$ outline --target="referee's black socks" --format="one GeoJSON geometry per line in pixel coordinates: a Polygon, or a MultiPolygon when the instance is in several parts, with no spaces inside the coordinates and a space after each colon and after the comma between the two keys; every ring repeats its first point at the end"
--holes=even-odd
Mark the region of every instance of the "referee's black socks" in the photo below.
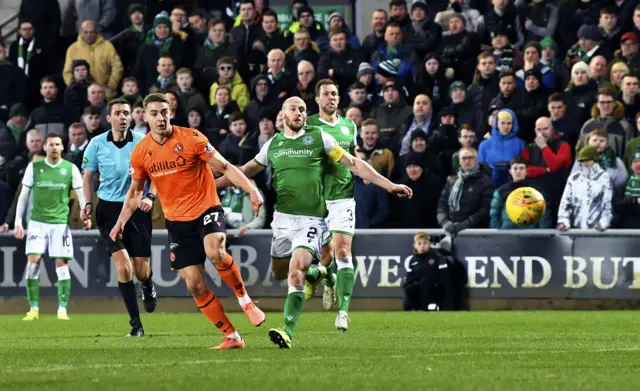
{"type": "MultiPolygon", "coordinates": [[[[131,320],[138,319],[140,318],[139,311],[137,300],[136,289],[135,285],[132,280],[125,283],[118,282],[118,286],[126,308],[129,314],[131,320]]],[[[147,281],[151,281],[150,279],[147,281]]]]}
{"type": "Polygon", "coordinates": [[[152,279],[153,273],[151,270],[149,276],[147,280],[140,280],[141,284],[143,288],[150,288],[152,285],[152,279]]]}

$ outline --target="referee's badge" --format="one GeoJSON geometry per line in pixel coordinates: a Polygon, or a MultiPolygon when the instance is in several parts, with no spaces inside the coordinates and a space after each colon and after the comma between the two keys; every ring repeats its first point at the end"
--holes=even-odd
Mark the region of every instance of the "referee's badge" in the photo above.
{"type": "Polygon", "coordinates": [[[183,147],[180,143],[176,144],[174,148],[174,152],[179,153],[183,151],[183,147]]]}

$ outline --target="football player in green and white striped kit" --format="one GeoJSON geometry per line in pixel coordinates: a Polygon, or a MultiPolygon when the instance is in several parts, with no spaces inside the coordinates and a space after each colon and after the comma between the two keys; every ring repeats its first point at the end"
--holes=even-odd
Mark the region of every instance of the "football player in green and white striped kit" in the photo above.
{"type": "MultiPolygon", "coordinates": [[[[276,204],[272,223],[273,237],[271,248],[272,271],[276,280],[288,279],[288,293],[284,308],[284,328],[269,329],[269,336],[272,342],[281,348],[290,348],[294,330],[305,305],[305,275],[312,261],[320,257],[323,236],[326,226],[324,218],[327,214],[324,196],[324,178],[326,165],[329,160],[342,164],[355,174],[372,183],[400,196],[412,196],[411,189],[403,185],[394,184],[379,174],[367,163],[354,157],[337,144],[334,138],[317,127],[305,126],[307,116],[305,102],[296,96],[286,100],[279,115],[284,121],[284,130],[278,133],[265,144],[255,158],[242,167],[242,171],[249,177],[253,177],[270,165],[273,173],[273,186],[276,191],[276,204]]],[[[219,190],[230,185],[230,181],[224,176],[216,180],[216,185],[219,190]]]]}
{"type": "MultiPolygon", "coordinates": [[[[352,174],[347,166],[331,161],[326,164],[324,179],[324,194],[328,214],[325,220],[329,229],[324,235],[321,261],[317,268],[308,268],[305,284],[305,300],[311,299],[319,282],[326,277],[323,299],[323,305],[326,311],[332,310],[336,303],[336,290],[338,301],[338,312],[335,322],[335,328],[341,331],[347,331],[349,319],[348,311],[354,284],[355,275],[351,249],[355,226],[355,214],[354,185],[352,174]],[[337,275],[332,272],[332,265],[335,259],[337,264],[337,275]]],[[[335,138],[339,146],[348,151],[355,156],[357,130],[354,122],[338,115],[337,111],[340,100],[338,88],[331,79],[323,79],[316,84],[316,100],[321,112],[308,118],[307,125],[318,127],[335,138]]]]}
{"type": "MultiPolygon", "coordinates": [[[[86,206],[82,189],[82,177],[80,171],[73,163],[62,159],[63,143],[62,138],[58,135],[50,133],[45,140],[46,159],[30,163],[27,167],[22,182],[23,187],[18,200],[14,236],[20,240],[25,237],[23,219],[30,194],[33,190],[33,202],[27,234],[26,253],[28,260],[25,272],[27,293],[30,309],[23,320],[39,320],[39,278],[40,262],[45,252],[56,261],[56,272],[58,279],[58,296],[59,306],[56,317],[61,320],[69,320],[67,312],[71,283],[68,261],[73,258],[73,245],[71,233],[68,225],[70,190],[72,189],[76,192],[81,211],[86,206]]],[[[91,220],[85,220],[85,229],[91,229],[91,220]]]]}

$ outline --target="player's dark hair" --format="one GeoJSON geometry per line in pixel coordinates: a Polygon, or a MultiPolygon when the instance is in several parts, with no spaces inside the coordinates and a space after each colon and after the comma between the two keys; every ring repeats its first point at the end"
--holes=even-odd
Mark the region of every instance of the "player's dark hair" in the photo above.
{"type": "Polygon", "coordinates": [[[133,109],[139,108],[143,108],[144,110],[143,102],[141,101],[136,101],[133,106],[133,109]]]}
{"type": "Polygon", "coordinates": [[[118,105],[128,105],[131,110],[131,104],[125,99],[121,98],[117,98],[108,102],[107,107],[107,112],[110,116],[112,114],[112,110],[113,106],[118,105]]]}
{"type": "Polygon", "coordinates": [[[246,124],[246,122],[245,118],[241,112],[233,112],[229,117],[229,124],[230,126],[233,122],[240,121],[245,121],[246,124]]]}
{"type": "Polygon", "coordinates": [[[391,0],[389,4],[389,8],[393,7],[394,6],[402,6],[407,7],[407,5],[406,0],[391,0]]]}
{"type": "Polygon", "coordinates": [[[146,109],[149,103],[163,103],[170,104],[169,100],[161,93],[153,93],[146,96],[143,101],[143,107],[146,109]]]}
{"type": "Polygon", "coordinates": [[[240,5],[245,4],[251,4],[255,9],[255,5],[253,0],[241,0],[237,3],[240,5]]]}
{"type": "MultiPolygon", "coordinates": [[[[226,90],[229,96],[230,101],[231,99],[231,89],[227,86],[219,86],[216,91],[216,93],[220,90],[226,90]]],[[[215,94],[214,95],[215,97],[215,94]]]]}
{"type": "Polygon", "coordinates": [[[54,132],[50,132],[45,139],[45,144],[48,143],[48,140],[54,138],[59,138],[61,141],[62,143],[63,139],[62,136],[54,132]]]}
{"type": "Polygon", "coordinates": [[[315,88],[315,92],[316,96],[319,96],[321,91],[321,87],[327,85],[332,85],[338,88],[337,84],[331,79],[322,79],[318,81],[315,88]]]}
{"type": "Polygon", "coordinates": [[[170,55],[166,54],[162,55],[158,58],[158,63],[159,65],[160,60],[164,58],[166,59],[170,59],[173,65],[174,64],[175,66],[175,63],[173,59],[170,55]]]}
{"type": "Polygon", "coordinates": [[[69,128],[71,129],[72,128],[76,129],[79,128],[86,129],[85,126],[82,122],[75,122],[71,124],[69,128]]]}
{"type": "Polygon", "coordinates": [[[615,15],[617,14],[616,9],[614,6],[608,6],[601,9],[600,10],[600,15],[605,15],[603,14],[611,15],[615,15]]]}
{"type": "Polygon", "coordinates": [[[510,162],[510,167],[511,167],[516,164],[522,164],[528,167],[529,164],[528,160],[520,156],[515,156],[510,162]]]}
{"type": "Polygon", "coordinates": [[[343,28],[339,27],[334,27],[336,28],[332,28],[329,33],[329,37],[330,39],[334,36],[340,34],[344,34],[346,39],[347,35],[343,28]]]}

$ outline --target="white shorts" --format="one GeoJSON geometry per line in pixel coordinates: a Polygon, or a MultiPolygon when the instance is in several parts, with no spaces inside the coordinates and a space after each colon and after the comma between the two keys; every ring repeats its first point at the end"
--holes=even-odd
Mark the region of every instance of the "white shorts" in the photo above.
{"type": "Polygon", "coordinates": [[[326,225],[323,219],[318,217],[303,216],[287,214],[275,211],[271,225],[273,233],[271,248],[271,256],[277,258],[289,258],[296,248],[304,248],[310,251],[314,257],[319,259],[323,235],[327,230],[326,225]]]}
{"type": "Polygon", "coordinates": [[[345,234],[353,236],[355,231],[355,198],[347,199],[326,201],[326,205],[328,213],[326,220],[328,226],[328,230],[323,237],[323,245],[326,245],[330,240],[333,233],[345,234]]]}
{"type": "Polygon", "coordinates": [[[31,220],[29,221],[26,236],[26,255],[44,255],[46,252],[52,258],[73,259],[73,245],[71,232],[67,224],[51,224],[39,222],[31,220]]]}

